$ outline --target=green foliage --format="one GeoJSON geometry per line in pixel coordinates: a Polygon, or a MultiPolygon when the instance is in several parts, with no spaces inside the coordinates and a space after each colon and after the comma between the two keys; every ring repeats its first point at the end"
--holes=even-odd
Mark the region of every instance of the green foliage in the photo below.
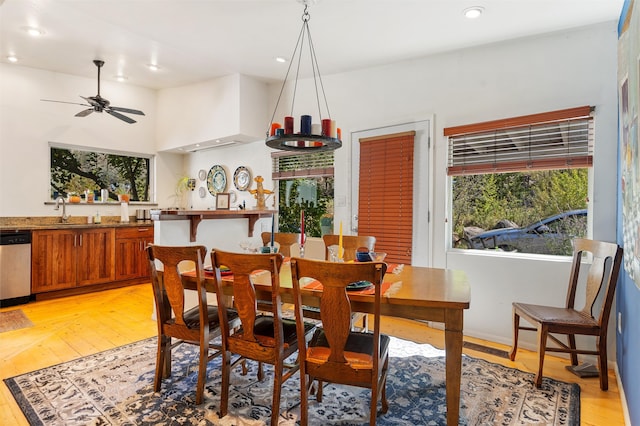
{"type": "Polygon", "coordinates": [[[51,147],[51,190],[64,196],[71,192],[82,193],[86,190],[94,190],[105,188],[110,190],[110,198],[117,199],[116,193],[130,193],[132,201],[149,201],[150,172],[150,158],[119,155],[79,150],[73,150],[51,147]]]}
{"type": "Polygon", "coordinates": [[[499,221],[506,219],[519,225],[524,226],[552,215],[569,210],[586,208],[588,187],[587,176],[587,169],[569,169],[565,170],[535,171],[527,173],[509,173],[457,176],[453,180],[453,231],[455,235],[462,236],[464,227],[474,226],[488,230],[495,228],[499,221]]]}
{"type": "Polygon", "coordinates": [[[279,222],[278,231],[296,233],[300,232],[300,227],[301,211],[304,211],[305,217],[305,234],[308,236],[317,237],[321,237],[321,219],[326,219],[328,207],[333,203],[333,178],[317,178],[318,186],[317,184],[316,202],[305,200],[298,202],[299,196],[299,185],[307,179],[293,179],[287,198],[287,181],[283,180],[279,181],[279,222]],[[289,199],[289,205],[286,204],[289,199]]]}

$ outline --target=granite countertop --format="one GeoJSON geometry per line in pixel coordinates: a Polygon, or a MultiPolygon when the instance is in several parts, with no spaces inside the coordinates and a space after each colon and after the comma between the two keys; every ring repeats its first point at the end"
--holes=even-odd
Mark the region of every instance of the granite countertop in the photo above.
{"type": "Polygon", "coordinates": [[[74,216],[70,217],[67,223],[62,223],[60,216],[42,216],[40,217],[0,217],[0,230],[4,231],[9,230],[34,230],[57,229],[82,228],[120,227],[153,226],[153,221],[149,220],[137,221],[135,216],[131,216],[129,222],[120,222],[120,216],[101,216],[101,224],[87,223],[87,216],[74,216]]]}

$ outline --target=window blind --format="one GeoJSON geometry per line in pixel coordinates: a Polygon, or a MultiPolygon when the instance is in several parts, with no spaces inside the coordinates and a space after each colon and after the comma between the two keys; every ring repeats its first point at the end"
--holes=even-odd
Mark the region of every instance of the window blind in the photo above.
{"type": "Polygon", "coordinates": [[[580,168],[592,166],[594,135],[593,108],[586,106],[575,108],[449,128],[444,128],[444,135],[449,137],[448,150],[448,167],[447,172],[449,176],[489,173],[512,172],[531,170],[544,170],[564,168],[580,168]]]}
{"type": "Polygon", "coordinates": [[[277,152],[272,153],[272,180],[279,180],[299,178],[322,177],[332,177],[334,174],[334,154],[332,150],[331,152],[308,153],[296,154],[277,152]]]}
{"type": "Polygon", "coordinates": [[[358,208],[358,234],[376,236],[375,250],[387,253],[386,262],[410,264],[412,255],[413,193],[413,161],[415,132],[410,132],[360,139],[359,203],[358,208]]]}

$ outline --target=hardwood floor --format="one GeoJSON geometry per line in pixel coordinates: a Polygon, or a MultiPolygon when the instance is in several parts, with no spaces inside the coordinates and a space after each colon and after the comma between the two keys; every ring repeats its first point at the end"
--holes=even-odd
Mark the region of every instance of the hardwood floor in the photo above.
{"type": "MultiPolygon", "coordinates": [[[[156,335],[156,324],[151,318],[153,301],[152,290],[149,284],[138,285],[95,293],[37,302],[19,306],[0,309],[1,312],[20,308],[33,323],[33,327],[0,333],[0,379],[10,377],[84,356],[156,335]]],[[[609,391],[604,392],[599,389],[598,378],[580,379],[566,370],[567,360],[548,356],[545,362],[545,376],[581,385],[581,425],[624,425],[622,406],[614,372],[609,370],[609,391]]],[[[442,348],[444,344],[443,332],[414,321],[390,318],[383,318],[384,333],[442,348]]],[[[536,353],[520,349],[515,362],[479,351],[464,349],[465,354],[533,373],[537,366],[536,353]]],[[[3,381],[0,387],[0,425],[27,425],[26,420],[3,381]]],[[[503,345],[466,337],[466,341],[506,351],[510,348],[503,345]]]]}

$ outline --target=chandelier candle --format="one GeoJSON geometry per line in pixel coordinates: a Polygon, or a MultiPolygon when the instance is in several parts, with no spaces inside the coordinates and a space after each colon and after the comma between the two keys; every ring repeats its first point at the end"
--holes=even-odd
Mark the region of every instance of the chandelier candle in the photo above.
{"type": "Polygon", "coordinates": [[[290,116],[286,116],[285,118],[284,116],[284,133],[287,134],[293,134],[294,132],[293,127],[294,129],[294,117],[290,116]]]}
{"type": "Polygon", "coordinates": [[[281,126],[280,123],[272,123],[271,126],[270,136],[272,136],[276,135],[278,129],[282,127],[281,126]]]}
{"type": "Polygon", "coordinates": [[[311,134],[312,122],[312,117],[309,115],[303,115],[301,116],[300,127],[300,133],[304,135],[309,135],[311,134]]]}

